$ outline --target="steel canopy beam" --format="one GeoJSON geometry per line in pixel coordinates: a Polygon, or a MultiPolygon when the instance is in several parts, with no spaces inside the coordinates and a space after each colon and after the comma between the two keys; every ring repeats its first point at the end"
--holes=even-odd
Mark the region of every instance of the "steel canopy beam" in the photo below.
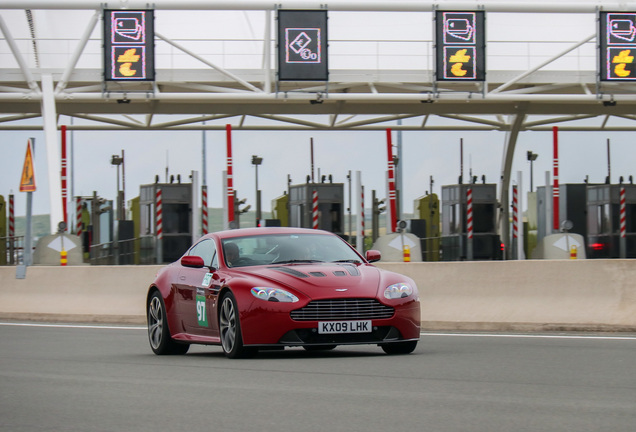
{"type": "MultiPolygon", "coordinates": [[[[314,0],[291,0],[274,2],[267,0],[155,0],[150,3],[146,0],[121,0],[107,2],[109,8],[132,9],[144,9],[150,7],[157,10],[228,10],[263,11],[281,9],[327,9],[335,11],[428,12],[438,9],[453,10],[473,10],[477,8],[490,12],[545,13],[594,13],[599,8],[616,11],[624,11],[634,6],[623,1],[590,1],[565,2],[531,1],[526,2],[512,1],[504,2],[495,0],[467,1],[437,0],[405,0],[388,2],[383,0],[333,0],[327,3],[314,0]]],[[[90,10],[99,10],[105,4],[103,0],[66,0],[53,2],[49,0],[3,0],[1,9],[90,10]]]]}

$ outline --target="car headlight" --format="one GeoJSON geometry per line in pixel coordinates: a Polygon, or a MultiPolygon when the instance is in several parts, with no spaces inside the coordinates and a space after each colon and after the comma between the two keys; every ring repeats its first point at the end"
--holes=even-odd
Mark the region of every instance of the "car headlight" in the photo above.
{"type": "Polygon", "coordinates": [[[384,293],[384,297],[388,299],[396,299],[405,298],[413,294],[413,288],[409,284],[403,283],[398,283],[389,286],[385,289],[384,293]]]}
{"type": "Polygon", "coordinates": [[[257,298],[262,300],[276,302],[289,302],[294,303],[300,300],[294,295],[284,290],[276,288],[259,287],[255,287],[251,289],[252,295],[257,298]]]}

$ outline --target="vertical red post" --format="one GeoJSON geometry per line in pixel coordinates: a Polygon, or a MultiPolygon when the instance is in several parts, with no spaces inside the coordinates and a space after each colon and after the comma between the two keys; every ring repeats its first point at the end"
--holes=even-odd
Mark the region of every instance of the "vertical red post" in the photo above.
{"type": "Polygon", "coordinates": [[[66,139],[66,126],[62,124],[61,129],[61,188],[62,198],[63,220],[68,227],[67,206],[67,155],[66,148],[67,150],[66,139]]]}
{"type": "Polygon", "coordinates": [[[76,197],[76,235],[81,237],[82,233],[82,211],[81,207],[82,201],[80,197],[76,197]]]}
{"type": "Polygon", "coordinates": [[[312,195],[312,228],[317,230],[319,226],[318,221],[318,194],[317,190],[314,189],[312,195]]]}
{"type": "Polygon", "coordinates": [[[157,240],[161,240],[163,236],[162,219],[162,192],[159,187],[156,192],[156,236],[157,240]]]}
{"type": "Polygon", "coordinates": [[[468,188],[467,191],[467,235],[468,239],[473,239],[473,207],[472,188],[468,188]]]}
{"type": "Polygon", "coordinates": [[[15,235],[15,220],[14,199],[14,195],[10,193],[9,198],[9,227],[8,236],[10,237],[14,237],[15,235]]]}
{"type": "Polygon", "coordinates": [[[202,188],[202,234],[204,235],[208,234],[208,217],[207,190],[207,186],[203,185],[202,188]]]}
{"type": "Polygon", "coordinates": [[[518,237],[518,215],[519,211],[518,206],[518,187],[514,184],[512,188],[513,192],[513,239],[517,239],[518,237]]]}
{"type": "Polygon", "coordinates": [[[621,185],[620,192],[620,224],[619,222],[620,230],[620,238],[626,238],[626,202],[625,187],[621,185]]]}
{"type": "Polygon", "coordinates": [[[228,223],[230,224],[235,221],[234,208],[234,195],[233,184],[232,151],[232,142],[231,133],[232,131],[231,124],[227,124],[226,127],[227,156],[227,195],[228,217],[228,223]]]}
{"type": "Polygon", "coordinates": [[[558,148],[558,127],[554,126],[553,129],[553,197],[553,228],[555,232],[559,232],[559,220],[559,171],[558,148]]]}
{"type": "Polygon", "coordinates": [[[395,180],[395,169],[392,150],[392,139],[391,128],[386,129],[387,143],[388,172],[389,200],[390,222],[390,227],[388,227],[389,232],[396,232],[397,218],[395,180]]]}

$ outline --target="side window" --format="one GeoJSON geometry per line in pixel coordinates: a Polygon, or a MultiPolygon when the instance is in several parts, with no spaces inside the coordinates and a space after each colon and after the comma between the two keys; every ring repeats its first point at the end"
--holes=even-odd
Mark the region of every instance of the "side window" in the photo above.
{"type": "Polygon", "coordinates": [[[188,255],[194,256],[198,256],[202,257],[205,265],[211,265],[217,269],[218,265],[216,254],[216,248],[213,240],[209,239],[204,239],[193,247],[190,251],[188,255]]]}

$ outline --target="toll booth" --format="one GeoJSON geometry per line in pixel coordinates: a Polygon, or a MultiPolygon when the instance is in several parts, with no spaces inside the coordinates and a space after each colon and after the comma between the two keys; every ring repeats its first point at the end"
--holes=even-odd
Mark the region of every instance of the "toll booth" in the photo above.
{"type": "Polygon", "coordinates": [[[289,196],[286,191],[283,195],[272,200],[272,220],[266,220],[265,226],[280,226],[285,227],[289,226],[289,210],[288,206],[289,200],[289,196]]]}
{"type": "Polygon", "coordinates": [[[636,185],[632,184],[614,185],[604,184],[606,185],[591,185],[587,187],[587,258],[620,258],[620,188],[625,187],[626,217],[626,258],[636,258],[636,185]]]}
{"type": "Polygon", "coordinates": [[[140,250],[140,264],[169,263],[179,259],[192,243],[192,183],[155,183],[140,186],[139,207],[139,232],[141,241],[140,250]],[[162,213],[162,239],[158,245],[156,242],[157,226],[156,209],[157,189],[161,189],[162,213]],[[155,250],[161,250],[161,256],[157,259],[155,250]]]}
{"type": "MultiPolygon", "coordinates": [[[[587,220],[586,209],[587,189],[590,185],[583,183],[579,184],[559,184],[559,232],[564,221],[571,221],[571,227],[567,231],[570,233],[580,234],[586,240],[588,232],[587,229],[588,225],[587,220]]],[[[554,233],[552,214],[553,192],[552,186],[548,187],[546,196],[546,186],[541,186],[537,188],[537,214],[538,230],[537,241],[541,241],[546,236],[554,233]]]]}
{"type": "Polygon", "coordinates": [[[289,198],[289,226],[293,227],[312,228],[313,192],[316,191],[318,195],[318,228],[324,230],[329,231],[342,236],[344,235],[344,184],[340,183],[309,183],[298,185],[290,185],[288,194],[289,198]]]}
{"type": "Polygon", "coordinates": [[[439,200],[437,194],[428,194],[414,200],[414,214],[415,218],[409,222],[409,231],[420,238],[423,261],[440,261],[440,209],[439,200]]]}
{"type": "Polygon", "coordinates": [[[467,259],[467,226],[466,222],[467,204],[467,190],[472,187],[473,235],[473,260],[497,260],[502,259],[502,254],[500,237],[496,231],[496,220],[498,204],[496,197],[496,184],[459,184],[442,186],[442,230],[441,245],[443,261],[458,261],[467,259]]]}

